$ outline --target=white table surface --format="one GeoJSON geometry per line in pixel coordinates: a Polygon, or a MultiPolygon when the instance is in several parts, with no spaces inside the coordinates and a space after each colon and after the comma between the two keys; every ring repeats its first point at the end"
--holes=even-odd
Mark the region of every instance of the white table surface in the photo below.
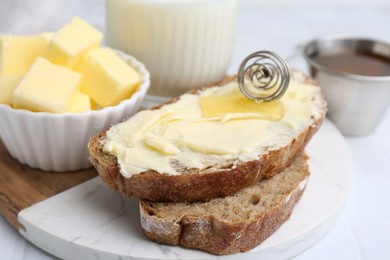
{"type": "MultiPolygon", "coordinates": [[[[257,50],[272,50],[288,60],[289,66],[307,71],[306,65],[299,51],[301,45],[314,37],[331,33],[341,33],[350,35],[371,37],[390,42],[390,1],[381,0],[371,1],[347,1],[335,4],[336,1],[322,1],[314,3],[309,1],[294,1],[294,4],[279,0],[272,3],[264,1],[248,1],[240,1],[237,29],[236,47],[228,73],[234,73],[245,56],[257,50]]],[[[390,205],[388,201],[390,197],[390,109],[388,109],[381,123],[373,134],[360,137],[345,137],[353,158],[353,177],[346,205],[339,220],[332,230],[321,241],[293,259],[390,259],[390,205]]],[[[0,33],[13,33],[17,34],[56,30],[75,15],[82,17],[104,32],[104,0],[86,0],[82,1],[72,0],[27,0],[0,0],[0,33]]],[[[56,258],[39,249],[27,241],[0,216],[0,259],[54,259],[56,258]]]]}

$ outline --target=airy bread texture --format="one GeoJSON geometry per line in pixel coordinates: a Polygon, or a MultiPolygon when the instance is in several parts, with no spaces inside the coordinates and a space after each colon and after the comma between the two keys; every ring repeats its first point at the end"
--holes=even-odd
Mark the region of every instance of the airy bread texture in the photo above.
{"type": "MultiPolygon", "coordinates": [[[[285,168],[300,154],[306,145],[319,128],[326,114],[327,106],[322,94],[319,90],[316,95],[312,97],[313,105],[320,108],[320,114],[311,117],[310,122],[300,131],[292,136],[287,143],[264,148],[257,160],[247,161],[236,160],[232,161],[221,160],[203,169],[185,169],[180,175],[170,175],[152,170],[145,171],[127,178],[121,174],[119,165],[116,157],[103,151],[103,146],[106,136],[106,130],[92,137],[89,143],[90,161],[97,170],[101,179],[110,187],[126,196],[133,196],[152,201],[167,202],[181,202],[208,201],[213,198],[226,196],[241,189],[257,183],[258,180],[271,177],[285,168]]],[[[291,77],[294,81],[315,85],[316,83],[299,71],[291,71],[291,77]]],[[[234,77],[228,77],[223,80],[210,86],[222,86],[237,79],[234,77]]],[[[178,101],[179,97],[152,109],[159,109],[163,106],[178,101]]],[[[188,92],[192,94],[199,94],[204,88],[188,92]]]]}
{"type": "Polygon", "coordinates": [[[247,251],[252,249],[261,243],[278,229],[289,217],[295,205],[303,193],[309,178],[309,173],[306,155],[301,155],[287,168],[270,179],[261,181],[252,186],[243,189],[233,194],[223,198],[216,198],[204,203],[162,203],[143,200],[140,203],[141,222],[144,234],[150,239],[159,243],[195,248],[215,254],[221,255],[247,251]]]}

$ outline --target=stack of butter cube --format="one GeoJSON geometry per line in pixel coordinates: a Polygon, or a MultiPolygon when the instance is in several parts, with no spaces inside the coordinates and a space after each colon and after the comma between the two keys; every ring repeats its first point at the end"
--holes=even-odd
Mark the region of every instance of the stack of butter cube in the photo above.
{"type": "Polygon", "coordinates": [[[108,47],[101,47],[102,33],[80,18],[75,17],[70,22],[54,33],[43,33],[35,35],[20,36],[12,35],[0,35],[0,103],[9,105],[17,109],[25,109],[36,112],[67,113],[65,112],[78,113],[110,106],[114,106],[123,100],[131,97],[140,83],[140,76],[116,51],[108,47]]]}

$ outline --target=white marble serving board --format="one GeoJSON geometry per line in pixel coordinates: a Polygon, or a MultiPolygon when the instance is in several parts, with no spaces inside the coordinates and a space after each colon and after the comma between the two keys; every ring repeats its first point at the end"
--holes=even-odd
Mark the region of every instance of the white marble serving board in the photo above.
{"type": "Polygon", "coordinates": [[[19,231],[27,239],[44,250],[58,257],[65,259],[216,259],[286,259],[298,254],[315,243],[330,230],[337,220],[347,194],[352,170],[352,163],[350,153],[342,136],[330,121],[326,120],[321,129],[309,144],[306,150],[310,157],[310,169],[312,173],[307,188],[300,201],[295,208],[289,220],[276,232],[258,247],[249,252],[220,257],[199,251],[180,247],[161,245],[147,240],[142,233],[139,217],[138,200],[134,198],[125,198],[117,193],[110,190],[97,177],[93,179],[21,211],[18,216],[18,220],[24,226],[19,231]]]}

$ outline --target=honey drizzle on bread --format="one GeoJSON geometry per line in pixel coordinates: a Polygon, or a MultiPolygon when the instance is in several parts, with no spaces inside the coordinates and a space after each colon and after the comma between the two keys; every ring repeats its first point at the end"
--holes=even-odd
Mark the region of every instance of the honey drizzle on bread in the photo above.
{"type": "MultiPolygon", "coordinates": [[[[206,201],[216,197],[223,197],[248,186],[255,184],[258,180],[271,177],[283,169],[291,163],[304,148],[314,134],[319,128],[326,114],[326,103],[321,95],[320,104],[322,113],[319,117],[313,118],[313,122],[291,139],[290,143],[277,149],[270,149],[266,152],[259,155],[258,160],[239,162],[234,165],[234,167],[230,167],[231,162],[221,162],[212,167],[203,170],[187,171],[183,174],[179,175],[169,175],[150,170],[134,175],[129,178],[125,178],[120,172],[120,167],[115,156],[105,153],[102,148],[102,141],[105,137],[105,131],[99,133],[92,138],[89,144],[90,160],[97,170],[102,180],[110,186],[113,190],[117,190],[126,196],[133,196],[154,201],[179,202],[206,201]]],[[[292,79],[301,82],[315,85],[314,81],[298,71],[292,71],[291,74],[292,79]]],[[[236,79],[236,77],[228,77],[219,82],[210,86],[221,86],[236,79]]],[[[152,109],[158,109],[167,104],[176,102],[178,98],[175,98],[166,103],[152,109]]],[[[203,88],[189,92],[194,94],[199,93],[203,88]]]]}

